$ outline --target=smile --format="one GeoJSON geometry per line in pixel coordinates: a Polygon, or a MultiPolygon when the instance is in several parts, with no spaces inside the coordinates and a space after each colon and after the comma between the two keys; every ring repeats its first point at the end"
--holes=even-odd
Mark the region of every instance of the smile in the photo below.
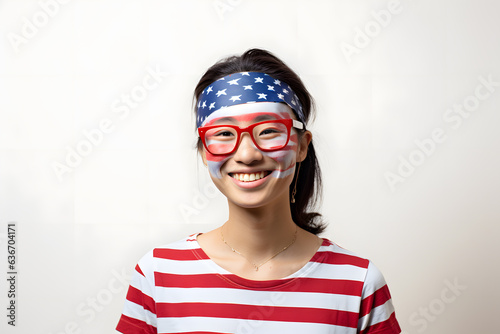
{"type": "Polygon", "coordinates": [[[239,181],[246,182],[250,182],[258,180],[263,178],[267,176],[272,172],[268,171],[260,171],[262,172],[250,173],[229,173],[230,176],[235,179],[239,181]]]}

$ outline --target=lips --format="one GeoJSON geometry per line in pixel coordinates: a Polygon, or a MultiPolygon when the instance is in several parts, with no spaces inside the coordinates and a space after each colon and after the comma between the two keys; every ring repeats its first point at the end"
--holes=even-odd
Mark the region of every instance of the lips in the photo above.
{"type": "Polygon", "coordinates": [[[267,176],[272,172],[270,171],[256,171],[258,172],[246,173],[229,173],[229,174],[232,178],[242,182],[253,182],[261,179],[267,176]]]}

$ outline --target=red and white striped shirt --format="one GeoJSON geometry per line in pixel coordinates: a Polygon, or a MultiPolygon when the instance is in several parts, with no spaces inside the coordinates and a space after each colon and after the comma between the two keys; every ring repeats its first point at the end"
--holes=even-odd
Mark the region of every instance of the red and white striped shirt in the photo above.
{"type": "Polygon", "coordinates": [[[321,247],[306,265],[292,275],[281,279],[260,281],[246,279],[229,272],[212,261],[201,248],[194,234],[184,239],[150,251],[138,263],[127,294],[124,310],[117,327],[118,332],[129,334],[163,333],[218,334],[224,333],[245,334],[274,334],[278,333],[297,334],[321,334],[325,333],[346,334],[397,334],[402,332],[396,319],[389,291],[382,274],[369,260],[362,258],[324,238],[321,247]]]}

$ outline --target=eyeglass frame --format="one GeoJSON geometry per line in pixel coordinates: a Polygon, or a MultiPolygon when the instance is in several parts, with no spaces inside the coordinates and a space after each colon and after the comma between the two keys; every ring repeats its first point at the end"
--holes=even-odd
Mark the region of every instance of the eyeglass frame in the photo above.
{"type": "Polygon", "coordinates": [[[250,135],[252,141],[259,150],[266,152],[276,151],[281,149],[285,147],[288,143],[290,138],[291,132],[291,127],[301,130],[305,130],[304,124],[302,122],[292,119],[278,119],[274,120],[271,120],[259,122],[250,125],[246,127],[242,128],[236,125],[229,125],[223,124],[207,126],[203,126],[198,128],[198,133],[203,145],[208,152],[213,155],[226,155],[234,153],[237,149],[239,147],[242,134],[246,132],[250,135]],[[279,123],[284,124],[287,128],[287,139],[284,145],[279,148],[265,149],[260,147],[257,143],[253,135],[253,130],[255,127],[265,123],[279,123]],[[233,129],[237,131],[237,136],[236,143],[234,147],[230,152],[226,153],[212,153],[208,147],[205,140],[205,135],[208,130],[218,127],[228,127],[233,129]]]}

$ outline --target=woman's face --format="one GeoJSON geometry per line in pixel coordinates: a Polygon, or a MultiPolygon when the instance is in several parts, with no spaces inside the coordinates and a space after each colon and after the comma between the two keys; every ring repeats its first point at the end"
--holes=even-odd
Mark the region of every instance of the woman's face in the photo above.
{"type": "MultiPolygon", "coordinates": [[[[288,190],[294,175],[296,162],[303,160],[307,153],[307,146],[312,136],[308,130],[303,136],[299,145],[296,129],[292,128],[288,144],[280,150],[265,152],[257,148],[253,142],[249,133],[242,133],[239,144],[233,153],[225,155],[211,155],[204,147],[202,153],[203,161],[208,167],[212,180],[218,188],[229,200],[242,207],[259,207],[281,196],[288,198],[288,190]]],[[[203,126],[227,124],[236,125],[242,128],[261,121],[264,115],[271,119],[290,119],[294,118],[292,109],[283,103],[266,102],[241,104],[218,110],[209,116],[203,126]]]]}

